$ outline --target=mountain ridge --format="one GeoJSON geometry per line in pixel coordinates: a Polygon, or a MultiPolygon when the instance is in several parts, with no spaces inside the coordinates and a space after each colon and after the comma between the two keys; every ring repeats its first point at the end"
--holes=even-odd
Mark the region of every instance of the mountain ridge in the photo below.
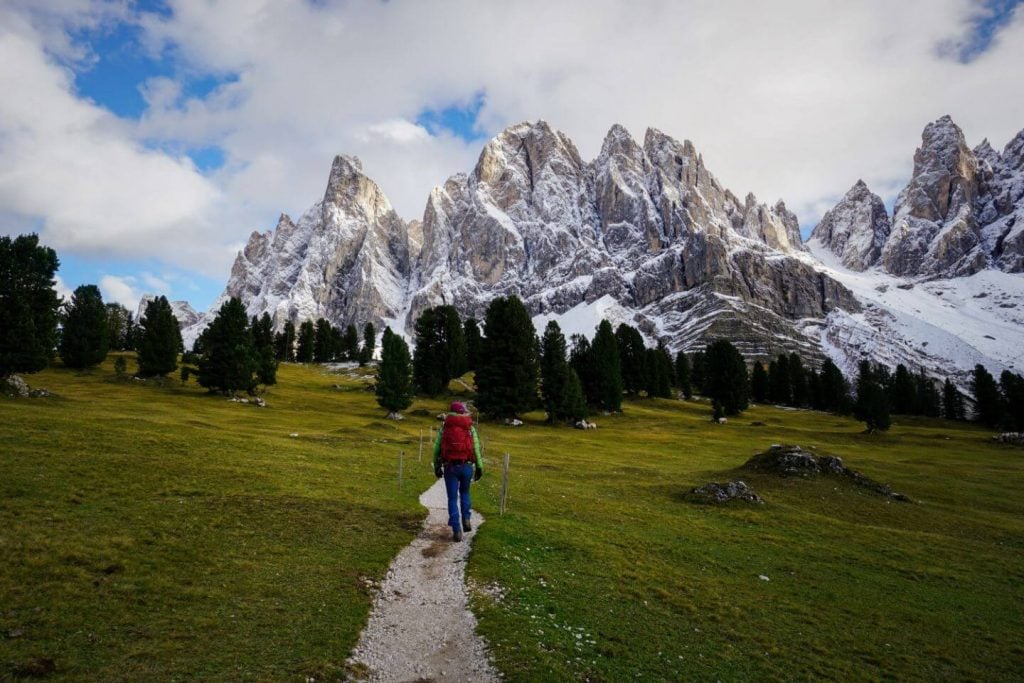
{"type": "MultiPolygon", "coordinates": [[[[584,310],[616,311],[651,339],[665,341],[673,350],[694,349],[711,337],[728,336],[750,357],[797,349],[817,362],[829,355],[849,368],[855,351],[837,351],[834,340],[861,324],[881,333],[886,327],[867,309],[885,304],[843,284],[854,272],[881,272],[890,278],[956,279],[991,269],[1019,273],[1024,245],[1024,187],[1024,130],[999,154],[986,141],[971,151],[953,120],[945,116],[925,127],[912,175],[890,219],[880,199],[860,180],[813,230],[808,246],[802,243],[798,221],[782,200],[768,206],[749,193],[742,201],[708,170],[694,145],[648,127],[642,146],[620,125],[611,126],[595,159],[584,162],[571,139],[542,121],[513,124],[486,143],[471,171],[454,174],[431,191],[421,220],[403,222],[355,157],[335,157],[324,196],[296,222],[283,213],[274,231],[254,232],[236,260],[223,295],[185,337],[194,336],[225,299],[239,295],[252,316],[270,312],[276,326],[324,316],[336,325],[372,321],[406,333],[421,310],[444,302],[479,319],[492,297],[518,294],[535,317],[548,319],[584,310]]],[[[964,372],[960,359],[938,359],[913,349],[895,354],[948,375],[964,372]]]]}

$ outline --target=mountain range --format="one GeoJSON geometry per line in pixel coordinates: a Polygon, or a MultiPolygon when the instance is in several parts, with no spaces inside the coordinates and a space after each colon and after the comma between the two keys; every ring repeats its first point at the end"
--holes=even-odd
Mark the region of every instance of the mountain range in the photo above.
{"type": "Polygon", "coordinates": [[[183,328],[190,344],[227,297],[240,297],[251,315],[271,314],[276,327],[322,317],[337,325],[370,321],[407,334],[423,309],[445,302],[466,316],[482,317],[490,299],[513,293],[523,299],[538,325],[557,318],[566,332],[591,334],[600,317],[636,325],[650,341],[662,340],[673,350],[694,350],[710,338],[728,337],[750,358],[797,350],[814,363],[830,357],[849,373],[863,357],[893,364],[899,362],[962,382],[977,361],[995,372],[1019,366],[1024,348],[1024,158],[1024,130],[999,153],[986,142],[972,149],[949,116],[925,126],[909,181],[889,214],[883,201],[860,180],[823,218],[804,245],[796,216],[781,201],[769,206],[749,193],[741,200],[711,173],[693,144],[648,128],[641,144],[622,126],[611,127],[595,160],[583,161],[572,140],[543,121],[512,125],[487,143],[470,173],[457,173],[431,192],[421,220],[403,221],[355,157],[335,157],[323,198],[296,220],[282,213],[274,230],[253,233],[236,259],[224,292],[209,311],[183,328]]]}

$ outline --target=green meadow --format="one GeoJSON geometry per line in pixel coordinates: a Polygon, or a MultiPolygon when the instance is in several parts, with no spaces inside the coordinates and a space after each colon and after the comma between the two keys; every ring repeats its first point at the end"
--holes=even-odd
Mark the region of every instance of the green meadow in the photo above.
{"type": "MultiPolygon", "coordinates": [[[[990,443],[989,434],[972,426],[935,420],[897,418],[889,434],[867,436],[853,419],[759,406],[720,426],[710,423],[708,404],[698,401],[628,400],[621,415],[595,417],[597,431],[543,426],[541,414],[529,414],[523,427],[482,424],[488,473],[475,488],[475,507],[488,517],[476,539],[467,571],[473,606],[498,666],[508,680],[791,680],[795,679],[1006,680],[1021,676],[1024,646],[1024,450],[990,443]],[[775,443],[793,443],[827,453],[915,500],[898,503],[834,478],[782,479],[738,470],[749,457],[775,443]],[[700,484],[742,478],[766,500],[764,505],[701,506],[687,501],[684,493],[700,484]],[[498,515],[502,454],[510,454],[508,509],[498,515]]],[[[0,402],[0,680],[42,673],[56,680],[342,680],[351,675],[344,663],[368,615],[374,582],[382,577],[391,558],[415,535],[425,514],[416,499],[434,480],[426,451],[421,462],[417,445],[446,401],[416,401],[401,423],[385,420],[362,373],[284,364],[263,408],[231,402],[170,378],[163,385],[115,379],[112,356],[102,367],[83,374],[57,367],[26,378],[53,397],[0,402]],[[405,451],[399,486],[399,451],[405,451]]]]}

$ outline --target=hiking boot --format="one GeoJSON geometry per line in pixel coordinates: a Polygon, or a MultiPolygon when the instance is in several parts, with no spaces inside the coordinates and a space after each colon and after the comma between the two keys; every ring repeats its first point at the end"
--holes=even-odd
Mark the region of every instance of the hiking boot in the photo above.
{"type": "Polygon", "coordinates": [[[463,532],[460,530],[453,530],[453,542],[461,542],[463,539],[463,532]]]}
{"type": "Polygon", "coordinates": [[[462,523],[463,529],[467,532],[472,531],[472,526],[470,518],[462,518],[462,523]]]}

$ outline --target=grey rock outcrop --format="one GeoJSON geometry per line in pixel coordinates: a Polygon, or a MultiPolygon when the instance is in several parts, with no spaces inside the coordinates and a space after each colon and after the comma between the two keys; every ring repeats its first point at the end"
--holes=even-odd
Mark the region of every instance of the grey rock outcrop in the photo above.
{"type": "Polygon", "coordinates": [[[891,230],[891,223],[883,201],[879,196],[871,192],[863,180],[858,180],[838,204],[826,213],[811,234],[811,240],[832,251],[846,267],[856,271],[863,271],[877,262],[891,230]]]}
{"type": "Polygon", "coordinates": [[[1024,272],[1024,130],[1021,130],[1006,146],[1001,154],[997,153],[986,140],[974,150],[978,160],[980,175],[980,195],[977,205],[978,222],[982,225],[983,243],[995,266],[1007,272],[1024,272]]]}
{"type": "Polygon", "coordinates": [[[752,194],[741,201],[717,181],[689,141],[681,143],[653,128],[646,132],[642,148],[622,126],[612,126],[595,161],[584,163],[571,140],[543,122],[515,124],[487,143],[473,172],[454,176],[432,193],[423,218],[423,247],[411,281],[410,323],[424,308],[445,302],[479,318],[491,298],[512,293],[521,297],[534,315],[562,312],[608,295],[635,314],[634,322],[652,337],[663,337],[675,349],[697,344],[704,335],[685,336],[681,333],[696,314],[708,321],[701,331],[711,330],[711,321],[743,329],[751,353],[765,353],[780,348],[814,347],[792,324],[796,318],[821,317],[838,305],[860,310],[855,298],[843,287],[794,256],[803,250],[796,218],[780,200],[774,207],[759,203],[752,194]]]}
{"type": "Polygon", "coordinates": [[[737,500],[750,503],[763,504],[763,499],[744,482],[738,480],[725,483],[711,482],[700,487],[692,489],[686,497],[693,502],[707,504],[722,504],[737,500]]]}
{"type": "Polygon", "coordinates": [[[850,269],[860,271],[875,265],[894,275],[933,278],[968,276],[990,266],[1008,272],[1024,272],[1024,130],[1017,134],[999,154],[986,140],[972,150],[968,148],[962,131],[947,115],[925,127],[920,148],[915,152],[913,176],[897,198],[891,222],[886,216],[883,202],[859,181],[834,208],[827,213],[812,233],[811,245],[832,251],[850,269]]]}
{"type": "Polygon", "coordinates": [[[371,321],[378,325],[400,315],[404,302],[410,266],[408,230],[379,187],[363,173],[359,159],[338,155],[334,160],[323,199],[306,212],[297,222],[282,213],[275,230],[262,233],[254,232],[236,259],[225,291],[214,305],[213,312],[230,297],[239,297],[245,304],[250,315],[270,314],[277,328],[289,320],[296,323],[323,317],[338,325],[371,321]]]}
{"type": "Polygon", "coordinates": [[[921,144],[914,156],[914,170],[910,181],[896,200],[891,232],[879,258],[886,271],[898,275],[938,275],[952,277],[971,274],[985,267],[987,260],[981,245],[981,235],[974,211],[974,204],[979,194],[979,171],[976,157],[966,144],[962,131],[947,115],[925,127],[921,144]]]}

